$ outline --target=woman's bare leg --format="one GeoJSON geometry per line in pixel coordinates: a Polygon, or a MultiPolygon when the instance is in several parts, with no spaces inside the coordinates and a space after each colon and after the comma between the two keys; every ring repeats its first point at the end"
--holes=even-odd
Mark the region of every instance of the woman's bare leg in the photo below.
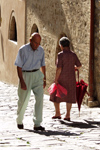
{"type": "Polygon", "coordinates": [[[58,103],[54,102],[55,110],[55,116],[60,116],[60,103],[58,103]]]}
{"type": "Polygon", "coordinates": [[[72,103],[66,103],[66,116],[64,117],[69,118],[70,118],[70,113],[72,105],[72,103]]]}

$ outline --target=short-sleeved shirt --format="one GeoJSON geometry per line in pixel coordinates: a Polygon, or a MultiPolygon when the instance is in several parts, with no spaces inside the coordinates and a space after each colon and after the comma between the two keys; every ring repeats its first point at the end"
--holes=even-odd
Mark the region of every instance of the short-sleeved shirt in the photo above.
{"type": "Polygon", "coordinates": [[[21,68],[23,69],[21,70],[27,70],[40,69],[40,67],[45,66],[45,56],[43,48],[40,46],[35,50],[32,49],[30,43],[27,44],[23,46],[19,49],[17,57],[15,61],[15,65],[21,68]]]}
{"type": "Polygon", "coordinates": [[[80,67],[81,65],[80,61],[77,56],[73,51],[69,50],[65,50],[61,52],[58,55],[57,67],[60,68],[61,66],[62,70],[58,80],[58,83],[65,88],[66,88],[67,92],[67,96],[63,97],[65,98],[60,98],[55,96],[55,93],[54,93],[50,96],[50,100],[54,102],[59,102],[57,103],[61,102],[74,103],[76,102],[76,85],[75,70],[75,66],[80,67]]]}

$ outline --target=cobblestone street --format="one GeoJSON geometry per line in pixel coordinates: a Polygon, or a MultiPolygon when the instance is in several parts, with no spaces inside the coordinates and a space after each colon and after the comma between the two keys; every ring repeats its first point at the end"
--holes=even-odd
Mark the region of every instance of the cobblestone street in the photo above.
{"type": "Polygon", "coordinates": [[[20,131],[17,127],[16,122],[17,100],[18,102],[17,91],[17,87],[0,82],[0,150],[7,149],[14,150],[18,149],[19,150],[100,150],[100,109],[99,107],[91,108],[86,107],[88,106],[82,105],[81,110],[80,117],[79,114],[77,104],[72,105],[71,116],[71,122],[70,122],[63,120],[63,119],[65,115],[65,103],[61,103],[61,110],[62,118],[61,120],[55,119],[57,120],[52,120],[52,116],[54,115],[54,108],[53,103],[49,101],[49,96],[45,95],[44,94],[43,124],[41,124],[45,127],[46,131],[34,131],[33,129],[33,125],[32,118],[34,107],[34,96],[32,93],[26,112],[25,111],[24,124],[24,129],[20,131]]]}

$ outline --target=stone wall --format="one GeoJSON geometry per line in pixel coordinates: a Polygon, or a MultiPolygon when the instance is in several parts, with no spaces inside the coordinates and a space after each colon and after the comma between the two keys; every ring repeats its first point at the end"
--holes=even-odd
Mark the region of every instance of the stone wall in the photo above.
{"type": "Polygon", "coordinates": [[[71,47],[73,51],[75,51],[81,61],[82,65],[83,65],[80,71],[80,78],[83,78],[88,84],[89,66],[89,60],[90,34],[90,1],[86,0],[75,0],[71,1],[67,0],[45,0],[47,1],[41,0],[36,1],[31,0],[27,0],[26,3],[26,42],[28,42],[32,27],[35,24],[37,26],[38,30],[42,37],[42,41],[41,44],[43,47],[45,51],[46,62],[47,74],[47,89],[51,83],[53,83],[55,75],[55,60],[56,54],[59,48],[58,43],[59,38],[63,35],[66,35],[71,41],[71,47]]]}

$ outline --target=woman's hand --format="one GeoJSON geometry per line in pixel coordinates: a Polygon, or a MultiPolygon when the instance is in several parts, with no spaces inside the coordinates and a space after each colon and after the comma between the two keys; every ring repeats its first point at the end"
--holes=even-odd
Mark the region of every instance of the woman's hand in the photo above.
{"type": "Polygon", "coordinates": [[[58,83],[58,81],[56,79],[55,82],[56,86],[58,83]]]}

